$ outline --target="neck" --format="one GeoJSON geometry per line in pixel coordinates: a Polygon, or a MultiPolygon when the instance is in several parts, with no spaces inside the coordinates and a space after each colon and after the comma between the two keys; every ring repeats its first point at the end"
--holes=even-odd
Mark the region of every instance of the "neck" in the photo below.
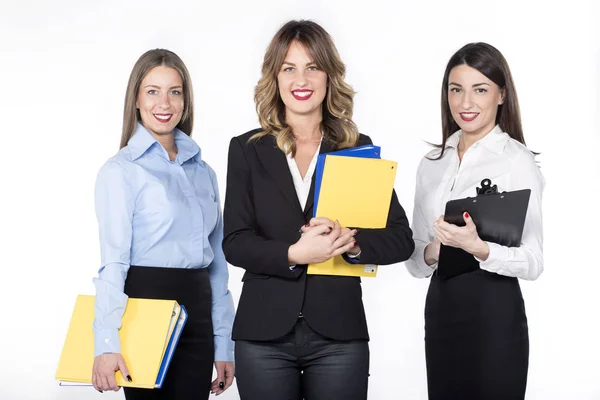
{"type": "Polygon", "coordinates": [[[174,132],[170,132],[172,133],[161,135],[157,135],[153,133],[152,135],[163,147],[167,152],[171,161],[175,160],[177,153],[177,148],[175,144],[174,132]]]}
{"type": "Polygon", "coordinates": [[[460,139],[458,147],[459,151],[464,153],[468,148],[481,139],[486,136],[494,129],[495,125],[488,129],[483,129],[473,132],[467,132],[463,131],[460,139]]]}
{"type": "Polygon", "coordinates": [[[292,129],[295,138],[303,141],[320,140],[321,136],[321,132],[320,130],[322,119],[322,114],[320,113],[313,115],[286,115],[286,122],[292,129]]]}

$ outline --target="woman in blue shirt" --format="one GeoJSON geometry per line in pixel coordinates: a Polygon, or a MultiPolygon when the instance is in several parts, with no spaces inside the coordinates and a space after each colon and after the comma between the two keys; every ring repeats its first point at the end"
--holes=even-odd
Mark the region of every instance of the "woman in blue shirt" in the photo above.
{"type": "Polygon", "coordinates": [[[135,381],[135,375],[131,376],[121,354],[118,332],[128,297],[174,299],[186,306],[189,316],[162,388],[153,390],[125,388],[126,399],[193,399],[208,398],[209,392],[221,393],[232,384],[234,372],[231,332],[234,310],[231,294],[228,290],[228,269],[222,250],[223,224],[215,172],[201,158],[200,147],[190,138],[193,122],[193,98],[190,76],[184,64],[177,55],[167,50],[157,49],[144,53],[133,67],[126,92],[121,150],[102,167],[98,175],[95,192],[96,212],[99,224],[102,264],[95,280],[96,294],[94,330],[95,338],[95,356],[92,379],[96,390],[118,390],[115,380],[115,371],[120,370],[126,379],[135,381]],[[211,382],[213,360],[218,374],[216,381],[211,382]]]}

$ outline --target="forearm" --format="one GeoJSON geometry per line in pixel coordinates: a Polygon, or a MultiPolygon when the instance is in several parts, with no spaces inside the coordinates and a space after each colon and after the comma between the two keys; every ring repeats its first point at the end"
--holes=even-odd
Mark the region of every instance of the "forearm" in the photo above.
{"type": "Polygon", "coordinates": [[[123,291],[124,282],[127,274],[128,266],[117,263],[106,265],[99,273],[99,277],[94,279],[94,283],[96,288],[95,307],[95,317],[93,325],[95,346],[94,351],[95,356],[106,353],[120,353],[121,349],[120,345],[119,330],[121,326],[121,322],[127,303],[128,298],[123,291]]]}
{"type": "Polygon", "coordinates": [[[288,279],[297,279],[299,274],[290,270],[289,266],[293,264],[289,259],[289,249],[291,244],[281,240],[272,240],[261,237],[250,231],[232,233],[226,236],[223,242],[223,248],[227,261],[231,264],[245,269],[253,273],[276,276],[288,279]]]}

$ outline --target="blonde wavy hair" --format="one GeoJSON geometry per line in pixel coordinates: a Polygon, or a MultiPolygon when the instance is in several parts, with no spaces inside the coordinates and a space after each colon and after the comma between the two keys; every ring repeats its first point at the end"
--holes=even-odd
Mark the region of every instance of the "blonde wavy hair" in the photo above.
{"type": "Polygon", "coordinates": [[[250,140],[256,140],[269,134],[276,138],[277,146],[286,153],[295,156],[296,146],[292,129],[285,121],[285,106],[279,94],[277,78],[288,50],[292,42],[296,41],[303,45],[318,67],[327,74],[327,93],[322,105],[323,118],[321,124],[324,140],[330,141],[336,149],[340,149],[357,146],[359,134],[357,128],[352,119],[354,90],[344,80],[346,70],[331,37],[321,26],[314,22],[306,20],[292,20],[283,25],[273,38],[267,49],[262,66],[262,75],[255,89],[255,103],[262,131],[252,136],[250,140]]]}

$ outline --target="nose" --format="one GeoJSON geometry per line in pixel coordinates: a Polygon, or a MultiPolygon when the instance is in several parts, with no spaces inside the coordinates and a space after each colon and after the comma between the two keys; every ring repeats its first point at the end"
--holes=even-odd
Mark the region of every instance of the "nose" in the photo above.
{"type": "Polygon", "coordinates": [[[170,99],[168,93],[163,93],[165,94],[160,94],[158,100],[158,106],[162,108],[166,109],[170,107],[170,99]]]}
{"type": "Polygon", "coordinates": [[[472,98],[473,94],[469,91],[466,90],[462,92],[461,103],[461,108],[469,110],[473,105],[473,100],[472,98]]]}
{"type": "Polygon", "coordinates": [[[301,87],[305,87],[308,83],[308,79],[306,73],[306,71],[299,68],[296,72],[295,81],[296,86],[301,87]]]}

